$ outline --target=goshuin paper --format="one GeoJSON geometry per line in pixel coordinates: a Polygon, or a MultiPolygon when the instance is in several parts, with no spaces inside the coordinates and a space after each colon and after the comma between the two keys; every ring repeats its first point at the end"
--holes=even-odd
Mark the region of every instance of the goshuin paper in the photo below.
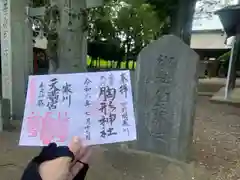
{"type": "Polygon", "coordinates": [[[73,74],[51,75],[30,76],[29,80],[23,121],[19,145],[24,146],[45,146],[54,141],[59,145],[67,145],[73,136],[78,136],[84,140],[89,145],[103,144],[127,141],[136,140],[136,128],[133,108],[132,91],[129,71],[113,71],[109,72],[83,73],[73,74]]]}

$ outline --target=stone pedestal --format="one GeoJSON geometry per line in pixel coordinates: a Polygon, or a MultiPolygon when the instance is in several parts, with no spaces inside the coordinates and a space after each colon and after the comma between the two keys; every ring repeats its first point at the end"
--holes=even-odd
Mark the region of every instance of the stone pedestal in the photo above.
{"type": "Polygon", "coordinates": [[[2,59],[1,63],[2,67],[2,98],[10,101],[11,115],[11,119],[21,119],[23,115],[24,106],[28,75],[32,72],[32,64],[33,58],[31,26],[29,24],[26,19],[26,5],[27,0],[0,0],[1,14],[1,53],[2,59]]]}

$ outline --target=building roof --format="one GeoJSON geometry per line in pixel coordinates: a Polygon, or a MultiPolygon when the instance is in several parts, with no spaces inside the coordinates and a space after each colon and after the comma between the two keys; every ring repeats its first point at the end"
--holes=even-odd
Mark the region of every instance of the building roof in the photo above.
{"type": "Polygon", "coordinates": [[[192,30],[192,33],[224,33],[224,30],[222,29],[200,29],[202,30],[198,29],[194,29],[196,30],[192,30]]]}
{"type": "Polygon", "coordinates": [[[240,20],[240,5],[235,5],[231,6],[228,6],[217,11],[216,14],[218,14],[223,25],[224,29],[228,36],[228,37],[233,36],[235,36],[237,34],[237,30],[239,26],[240,20]]]}

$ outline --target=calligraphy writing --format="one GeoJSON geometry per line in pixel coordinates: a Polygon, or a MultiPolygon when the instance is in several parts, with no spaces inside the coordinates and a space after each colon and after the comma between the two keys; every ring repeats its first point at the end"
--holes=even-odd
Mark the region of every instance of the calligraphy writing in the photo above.
{"type": "Polygon", "coordinates": [[[109,85],[112,86],[114,85],[114,76],[111,72],[108,78],[109,80],[109,85]]]}
{"type": "Polygon", "coordinates": [[[1,61],[2,65],[2,80],[4,85],[3,86],[3,92],[2,92],[4,97],[7,97],[11,99],[11,95],[12,96],[9,90],[10,88],[11,90],[11,71],[10,69],[11,67],[9,63],[10,61],[11,44],[11,42],[9,38],[10,30],[10,24],[11,24],[9,16],[10,6],[9,1],[7,0],[2,0],[1,22],[1,30],[2,44],[1,42],[2,57],[1,61]]]}
{"type": "Polygon", "coordinates": [[[72,106],[71,105],[71,96],[72,92],[71,88],[71,84],[67,83],[66,82],[64,86],[63,84],[62,91],[62,97],[63,95],[62,99],[63,103],[64,101],[68,101],[68,107],[72,106]]]}
{"type": "Polygon", "coordinates": [[[49,86],[50,88],[48,93],[48,97],[49,103],[48,101],[47,107],[50,109],[48,110],[52,110],[57,109],[57,105],[59,100],[59,93],[60,89],[56,86],[58,82],[58,79],[54,78],[50,80],[49,86]]]}
{"type": "Polygon", "coordinates": [[[39,87],[39,93],[38,97],[37,106],[42,107],[46,104],[44,104],[45,91],[43,82],[42,82],[39,87]]]}
{"type": "Polygon", "coordinates": [[[171,97],[171,87],[174,86],[174,77],[176,72],[177,64],[177,59],[172,56],[162,55],[162,54],[158,56],[157,63],[156,69],[157,68],[156,74],[152,79],[152,83],[147,85],[147,86],[151,86],[146,90],[146,96],[148,96],[149,97],[145,99],[145,103],[148,107],[146,110],[146,117],[147,121],[145,122],[148,130],[151,136],[155,137],[157,139],[163,139],[166,134],[167,136],[167,133],[158,133],[161,132],[165,132],[167,126],[163,124],[165,124],[169,123],[169,119],[174,115],[173,112],[172,108],[167,107],[170,105],[171,97]]]}
{"type": "Polygon", "coordinates": [[[85,104],[84,105],[86,109],[85,116],[86,114],[86,120],[84,130],[86,140],[91,140],[91,135],[90,131],[91,127],[91,117],[90,117],[91,115],[89,111],[89,108],[91,104],[91,98],[90,93],[92,88],[90,86],[92,82],[90,79],[86,78],[85,82],[84,83],[85,100],[85,104]]]}
{"type": "Polygon", "coordinates": [[[122,122],[122,126],[127,127],[125,126],[129,126],[128,121],[127,105],[127,103],[125,102],[123,103],[121,103],[122,108],[121,112],[122,122]]]}
{"type": "MultiPolygon", "coordinates": [[[[102,114],[101,118],[99,121],[101,127],[100,136],[101,138],[105,138],[113,135],[117,135],[113,127],[113,123],[115,122],[116,118],[116,106],[114,105],[115,103],[116,95],[117,91],[116,88],[110,87],[107,85],[106,80],[108,78],[102,77],[101,76],[101,80],[103,80],[103,82],[99,88],[100,88],[99,96],[100,102],[100,106],[99,110],[102,114]]],[[[114,84],[114,78],[112,74],[111,73],[109,78],[108,76],[109,82],[110,80],[112,81],[108,84],[114,84]]]]}
{"type": "Polygon", "coordinates": [[[128,106],[127,101],[127,99],[126,101],[128,90],[128,85],[127,87],[128,80],[126,76],[126,73],[123,73],[120,75],[121,79],[120,86],[119,90],[120,88],[120,92],[124,97],[124,98],[123,102],[120,103],[121,107],[121,116],[122,122],[123,132],[127,132],[129,137],[129,126],[130,126],[128,117],[127,104],[128,106]]]}
{"type": "Polygon", "coordinates": [[[121,73],[120,77],[121,75],[121,79],[120,86],[119,90],[122,95],[123,93],[126,99],[127,97],[128,87],[127,82],[128,84],[128,80],[126,76],[126,73],[121,73]]]}
{"type": "Polygon", "coordinates": [[[177,67],[177,62],[175,58],[173,57],[169,57],[165,55],[160,55],[157,60],[158,64],[159,65],[155,67],[158,68],[157,74],[156,77],[157,81],[158,80],[162,83],[167,84],[172,83],[173,78],[172,77],[174,76],[176,65],[177,67]],[[161,69],[159,71],[159,67],[160,65],[161,69]]]}
{"type": "Polygon", "coordinates": [[[104,101],[108,101],[106,100],[109,99],[112,101],[115,99],[116,95],[116,89],[115,88],[111,88],[108,86],[102,86],[104,87],[100,87],[100,92],[99,97],[103,96],[104,97],[104,101]]]}

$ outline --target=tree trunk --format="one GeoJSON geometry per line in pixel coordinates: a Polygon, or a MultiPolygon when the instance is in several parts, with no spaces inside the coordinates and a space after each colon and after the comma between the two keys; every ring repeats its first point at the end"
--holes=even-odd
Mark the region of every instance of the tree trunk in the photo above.
{"type": "Polygon", "coordinates": [[[171,28],[170,33],[171,33],[181,38],[186,44],[190,45],[191,37],[192,25],[194,10],[195,10],[196,0],[178,0],[178,6],[177,4],[174,11],[173,9],[173,12],[171,16],[171,28]]]}
{"type": "MultiPolygon", "coordinates": [[[[79,0],[57,0],[57,6],[59,10],[60,19],[59,28],[57,32],[58,37],[57,38],[55,50],[54,49],[54,43],[49,42],[51,47],[53,48],[48,51],[48,55],[50,55],[50,63],[49,72],[52,73],[56,72],[57,73],[66,73],[83,72],[87,71],[87,40],[86,17],[87,19],[86,6],[85,1],[79,0]]],[[[54,39],[49,38],[49,41],[54,40],[54,39]]]]}

